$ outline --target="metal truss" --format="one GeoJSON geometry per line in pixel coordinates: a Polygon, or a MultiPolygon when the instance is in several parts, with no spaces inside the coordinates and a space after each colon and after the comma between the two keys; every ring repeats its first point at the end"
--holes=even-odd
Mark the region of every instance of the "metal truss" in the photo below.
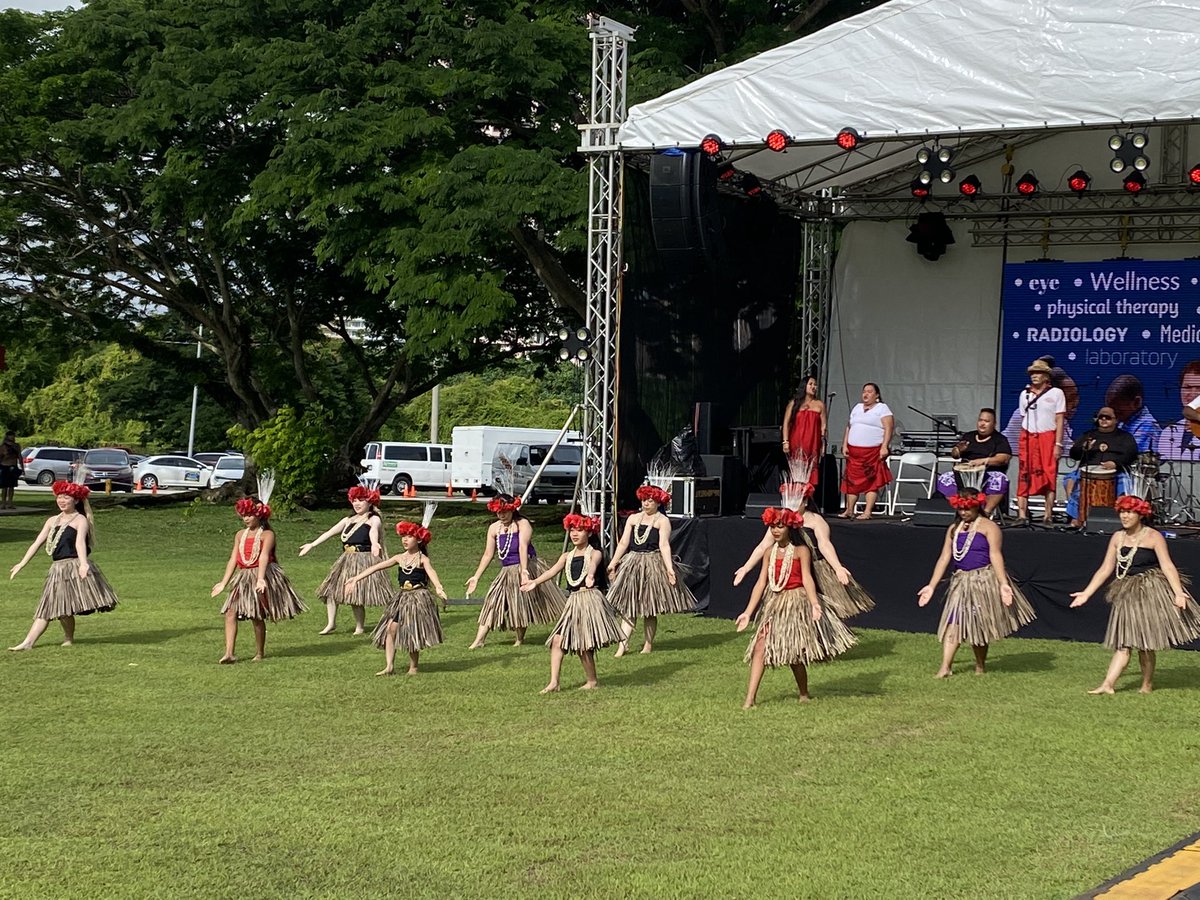
{"type": "Polygon", "coordinates": [[[971,233],[973,245],[981,247],[1006,245],[1011,246],[1041,245],[1047,254],[1053,245],[1078,245],[1119,244],[1124,248],[1139,244],[1200,244],[1200,208],[1196,212],[1167,214],[1141,213],[1133,215],[1111,213],[1099,216],[1062,216],[1038,220],[1027,218],[1010,221],[978,220],[973,223],[971,233]]]}
{"type": "Polygon", "coordinates": [[[797,356],[799,370],[795,374],[801,382],[809,372],[817,371],[819,383],[824,383],[825,363],[827,357],[832,273],[833,223],[829,218],[805,221],[802,226],[802,261],[800,289],[797,305],[798,333],[793,349],[797,356]]]}
{"type": "Polygon", "coordinates": [[[589,16],[588,26],[592,47],[591,101],[588,122],[579,127],[582,133],[580,152],[588,156],[589,177],[587,277],[586,282],[587,313],[586,324],[594,339],[593,352],[585,365],[583,405],[583,447],[580,486],[580,506],[583,513],[601,518],[600,540],[608,551],[616,544],[618,348],[622,266],[621,235],[623,199],[623,159],[617,141],[617,129],[625,121],[627,104],[628,45],[633,41],[633,29],[605,17],[589,16]]]}

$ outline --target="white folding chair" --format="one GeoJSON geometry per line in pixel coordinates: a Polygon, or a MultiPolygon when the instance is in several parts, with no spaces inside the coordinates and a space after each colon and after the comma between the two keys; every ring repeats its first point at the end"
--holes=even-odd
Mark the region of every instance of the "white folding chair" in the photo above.
{"type": "Polygon", "coordinates": [[[894,516],[898,506],[911,505],[915,510],[915,499],[911,501],[903,501],[899,498],[904,484],[920,485],[924,492],[923,496],[927,499],[931,497],[937,473],[937,457],[934,452],[904,452],[899,459],[896,476],[891,486],[892,490],[888,512],[889,516],[894,516]]]}

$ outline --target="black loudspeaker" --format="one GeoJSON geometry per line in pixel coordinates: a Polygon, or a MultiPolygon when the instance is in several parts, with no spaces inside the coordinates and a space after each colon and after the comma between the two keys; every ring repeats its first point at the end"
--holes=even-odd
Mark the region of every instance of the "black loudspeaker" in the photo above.
{"type": "MultiPolygon", "coordinates": [[[[693,430],[695,433],[697,450],[702,456],[713,454],[714,450],[714,404],[710,402],[696,402],[694,408],[693,430]]],[[[711,471],[707,474],[721,474],[711,471]]]]}
{"type": "Polygon", "coordinates": [[[832,454],[825,454],[821,461],[815,497],[812,502],[824,515],[836,515],[841,509],[840,474],[836,457],[832,454]]]}
{"type": "Polygon", "coordinates": [[[917,499],[912,519],[912,525],[947,527],[956,519],[956,513],[944,496],[935,493],[933,497],[928,499],[922,498],[917,499]]]}
{"type": "Polygon", "coordinates": [[[739,515],[743,510],[748,489],[746,470],[744,465],[738,457],[727,455],[718,455],[702,454],[701,459],[709,476],[716,475],[721,477],[721,508],[724,515],[739,515]]]}
{"type": "Polygon", "coordinates": [[[772,507],[777,508],[782,506],[781,496],[777,493],[750,493],[746,501],[744,515],[748,517],[760,517],[765,510],[772,507]]]}
{"type": "Polygon", "coordinates": [[[1111,534],[1122,529],[1118,513],[1114,508],[1093,506],[1088,511],[1084,529],[1086,533],[1111,534]]]}
{"type": "Polygon", "coordinates": [[[704,251],[710,254],[717,253],[720,230],[716,177],[716,164],[708,156],[697,151],[673,150],[652,155],[650,166],[650,207],[654,240],[658,251],[704,251]]]}

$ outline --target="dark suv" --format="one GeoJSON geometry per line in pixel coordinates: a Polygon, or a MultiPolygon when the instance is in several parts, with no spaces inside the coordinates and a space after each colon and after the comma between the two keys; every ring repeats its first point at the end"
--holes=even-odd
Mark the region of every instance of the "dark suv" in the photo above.
{"type": "Polygon", "coordinates": [[[23,450],[24,480],[29,484],[39,484],[48,486],[57,480],[70,480],[74,465],[83,457],[85,451],[77,448],[63,447],[34,447],[23,450]]]}
{"type": "Polygon", "coordinates": [[[93,489],[102,490],[107,482],[111,481],[113,490],[133,491],[134,477],[132,466],[127,452],[121,449],[106,449],[87,450],[78,464],[79,474],[72,479],[80,482],[93,489]]]}

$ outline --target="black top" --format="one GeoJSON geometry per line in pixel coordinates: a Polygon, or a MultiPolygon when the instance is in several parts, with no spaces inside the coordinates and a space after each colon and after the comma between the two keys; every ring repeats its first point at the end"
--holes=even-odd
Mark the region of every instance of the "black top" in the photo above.
{"type": "MultiPolygon", "coordinates": [[[[650,527],[648,535],[644,543],[639,544],[636,539],[631,539],[629,547],[631,552],[640,553],[658,552],[659,548],[659,532],[657,527],[650,527]]],[[[641,534],[645,529],[640,526],[634,526],[634,536],[641,534]]]]}
{"type": "MultiPolygon", "coordinates": [[[[995,431],[984,440],[980,440],[978,431],[963,433],[960,437],[960,442],[966,442],[968,446],[960,452],[959,460],[970,461],[983,459],[1000,454],[1012,455],[1012,450],[1009,441],[1002,433],[995,431]]],[[[985,466],[985,471],[1006,472],[1008,467],[1008,463],[985,466]]]]}
{"type": "Polygon", "coordinates": [[[371,550],[370,531],[370,522],[368,521],[360,524],[343,542],[343,547],[353,547],[359,552],[368,552],[371,550]]]}
{"type": "Polygon", "coordinates": [[[567,592],[572,593],[586,588],[584,576],[586,569],[586,560],[584,556],[575,555],[570,558],[568,565],[568,571],[567,592]],[[578,585],[573,584],[578,581],[578,585]]]}
{"type": "Polygon", "coordinates": [[[1132,563],[1126,573],[1127,577],[1129,576],[1142,574],[1150,570],[1158,567],[1158,561],[1156,552],[1148,548],[1140,547],[1135,552],[1132,563]]]}
{"type": "Polygon", "coordinates": [[[411,573],[405,572],[403,568],[398,567],[398,582],[402,588],[406,590],[425,587],[428,583],[428,577],[427,573],[422,565],[418,565],[411,573]]]}
{"type": "Polygon", "coordinates": [[[55,561],[66,559],[79,558],[76,550],[77,530],[72,526],[66,526],[60,533],[57,543],[52,552],[52,559],[55,561]]]}
{"type": "Polygon", "coordinates": [[[1079,461],[1081,466],[1094,466],[1109,461],[1114,462],[1118,469],[1126,469],[1137,459],[1138,449],[1134,437],[1127,432],[1118,429],[1107,433],[1092,428],[1075,440],[1069,452],[1071,458],[1079,461]]]}

